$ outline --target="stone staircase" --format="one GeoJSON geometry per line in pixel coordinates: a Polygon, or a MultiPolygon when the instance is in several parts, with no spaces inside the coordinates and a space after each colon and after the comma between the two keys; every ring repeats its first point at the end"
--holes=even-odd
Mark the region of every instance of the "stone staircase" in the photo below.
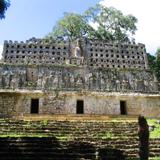
{"type": "Polygon", "coordinates": [[[62,160],[60,159],[69,160],[78,160],[82,159],[89,160],[122,160],[126,158],[133,159],[138,157],[138,140],[137,133],[138,127],[136,119],[129,120],[121,119],[106,119],[106,121],[103,117],[101,121],[99,117],[99,119],[95,121],[94,118],[89,118],[85,117],[84,120],[80,120],[77,116],[77,119],[72,117],[72,120],[65,120],[62,118],[61,120],[55,119],[57,120],[39,120],[35,119],[31,121],[27,120],[1,119],[0,122],[0,146],[2,146],[0,152],[0,156],[2,160],[62,160]]]}
{"type": "MultiPolygon", "coordinates": [[[[128,118],[124,117],[115,118],[111,118],[103,116],[59,116],[45,117],[33,116],[32,118],[27,116],[23,118],[26,120],[18,119],[0,119],[0,159],[5,160],[83,160],[121,160],[126,159],[130,160],[139,158],[138,153],[138,138],[137,133],[138,129],[137,118],[132,117],[128,118]]],[[[150,157],[160,157],[160,139],[150,139],[150,157]]]]}
{"type": "Polygon", "coordinates": [[[154,139],[150,139],[150,157],[159,157],[160,160],[160,139],[158,138],[154,139]]]}

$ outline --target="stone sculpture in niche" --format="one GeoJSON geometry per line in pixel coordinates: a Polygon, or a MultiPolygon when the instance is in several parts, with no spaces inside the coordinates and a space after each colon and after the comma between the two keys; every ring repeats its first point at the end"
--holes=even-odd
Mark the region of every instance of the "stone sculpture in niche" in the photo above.
{"type": "Polygon", "coordinates": [[[79,38],[76,42],[76,44],[74,50],[74,56],[77,57],[82,57],[82,52],[80,48],[80,43],[79,38]]]}
{"type": "Polygon", "coordinates": [[[39,89],[43,89],[42,88],[43,84],[42,86],[43,80],[43,74],[41,72],[38,76],[37,84],[37,88],[39,89]]]}

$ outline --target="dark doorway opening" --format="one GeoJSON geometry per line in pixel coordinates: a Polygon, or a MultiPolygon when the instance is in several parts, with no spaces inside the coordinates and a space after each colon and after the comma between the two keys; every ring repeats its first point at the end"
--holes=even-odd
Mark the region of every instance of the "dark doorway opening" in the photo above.
{"type": "Polygon", "coordinates": [[[127,110],[126,101],[120,101],[120,109],[121,115],[127,115],[127,110]]]}
{"type": "Polygon", "coordinates": [[[39,99],[31,99],[31,114],[35,114],[39,113],[39,99]]]}
{"type": "Polygon", "coordinates": [[[82,100],[77,100],[76,113],[79,114],[83,114],[84,112],[84,101],[82,100]]]}

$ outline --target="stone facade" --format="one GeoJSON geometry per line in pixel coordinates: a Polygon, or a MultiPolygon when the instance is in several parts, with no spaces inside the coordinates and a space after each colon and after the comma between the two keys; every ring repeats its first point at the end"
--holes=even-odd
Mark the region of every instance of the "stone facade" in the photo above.
{"type": "Polygon", "coordinates": [[[159,84],[156,78],[150,70],[124,69],[97,68],[88,67],[84,66],[85,67],[69,66],[53,66],[31,65],[1,64],[0,69],[1,70],[0,75],[0,85],[2,89],[28,89],[37,90],[50,91],[54,90],[75,91],[90,91],[113,92],[126,92],[153,93],[158,94],[160,88],[159,84]]]}
{"type": "Polygon", "coordinates": [[[39,109],[38,113],[41,114],[77,114],[77,100],[80,100],[84,102],[84,107],[83,114],[104,115],[119,115],[123,114],[121,108],[121,102],[126,102],[126,110],[125,115],[144,115],[147,117],[159,117],[160,109],[160,95],[151,94],[129,93],[120,93],[114,92],[110,93],[98,92],[92,92],[88,91],[84,92],[74,91],[54,91],[45,93],[41,91],[25,91],[18,90],[14,91],[8,91],[8,93],[0,92],[0,103],[1,109],[0,107],[1,116],[20,115],[31,114],[31,103],[32,99],[39,99],[39,109]]]}
{"type": "Polygon", "coordinates": [[[98,68],[131,68],[146,69],[148,68],[146,56],[145,46],[142,44],[135,44],[123,43],[125,44],[113,43],[101,42],[96,40],[92,40],[84,39],[75,41],[77,42],[63,41],[56,41],[52,39],[42,40],[44,39],[34,39],[34,38],[24,42],[20,42],[5,41],[4,46],[3,57],[5,62],[13,64],[34,64],[55,65],[53,64],[61,65],[66,64],[85,65],[98,68]]]}
{"type": "Polygon", "coordinates": [[[117,115],[122,114],[135,115],[142,114],[146,116],[158,117],[160,112],[160,97],[159,93],[160,89],[160,84],[152,72],[148,68],[147,60],[145,50],[145,46],[142,44],[125,44],[102,42],[95,40],[82,39],[74,42],[66,41],[61,41],[50,39],[46,40],[34,38],[25,42],[20,42],[5,41],[4,45],[3,56],[0,66],[0,113],[2,116],[28,114],[32,113],[49,114],[74,114],[78,113],[91,114],[104,114],[117,115]]]}

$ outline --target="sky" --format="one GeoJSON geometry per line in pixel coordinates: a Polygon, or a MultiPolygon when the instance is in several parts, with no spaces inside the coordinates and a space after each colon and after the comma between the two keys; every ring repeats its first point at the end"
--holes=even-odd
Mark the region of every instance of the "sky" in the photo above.
{"type": "Polygon", "coordinates": [[[94,4],[100,3],[107,6],[112,6],[120,10],[125,14],[131,14],[137,17],[138,21],[137,26],[138,29],[135,36],[136,42],[144,43],[146,46],[147,52],[154,54],[156,50],[160,45],[160,23],[159,18],[160,14],[159,9],[160,4],[160,0],[11,0],[11,5],[8,9],[6,13],[6,18],[0,21],[0,52],[2,51],[3,45],[4,40],[13,40],[24,41],[33,37],[39,38],[43,38],[47,33],[51,32],[53,27],[59,19],[63,17],[63,12],[70,12],[83,13],[88,7],[96,5],[94,4]]]}
{"type": "Polygon", "coordinates": [[[160,4],[160,0],[103,0],[99,3],[101,3],[106,6],[112,6],[120,10],[125,14],[131,14],[135,16],[138,20],[137,26],[138,30],[137,29],[136,34],[134,37],[136,40],[136,42],[144,43],[146,46],[147,52],[152,54],[156,53],[157,48],[160,47],[160,9],[159,11],[160,4]]]}
{"type": "Polygon", "coordinates": [[[39,38],[43,38],[45,36],[50,32],[51,32],[53,27],[59,19],[63,17],[63,13],[66,12],[73,12],[82,13],[91,6],[93,6],[99,2],[99,0],[9,0],[11,1],[11,5],[6,12],[6,18],[2,20],[0,20],[0,53],[2,52],[4,39],[5,40],[13,40],[24,41],[33,37],[39,38]]]}

